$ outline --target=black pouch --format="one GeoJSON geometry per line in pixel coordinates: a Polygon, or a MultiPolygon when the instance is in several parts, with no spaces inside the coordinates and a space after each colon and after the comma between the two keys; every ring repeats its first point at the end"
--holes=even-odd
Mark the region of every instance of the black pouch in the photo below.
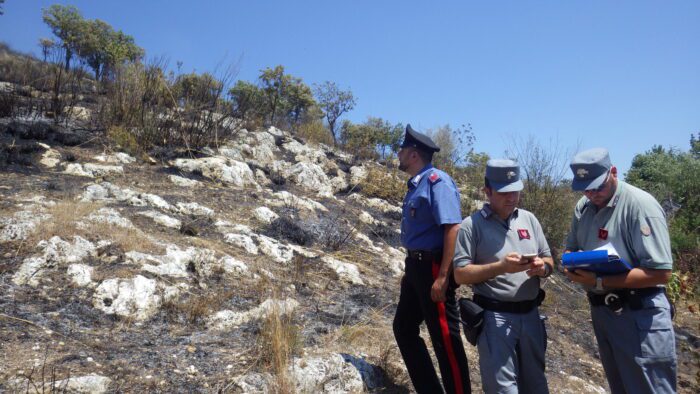
{"type": "Polygon", "coordinates": [[[466,338],[470,344],[476,346],[479,335],[483,327],[483,319],[484,309],[469,298],[460,298],[458,302],[461,320],[465,333],[466,338]]]}

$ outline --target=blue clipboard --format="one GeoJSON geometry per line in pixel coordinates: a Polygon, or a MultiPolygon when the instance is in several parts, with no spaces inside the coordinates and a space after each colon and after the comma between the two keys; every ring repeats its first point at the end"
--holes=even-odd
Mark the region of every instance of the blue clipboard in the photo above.
{"type": "Polygon", "coordinates": [[[633,268],[629,263],[615,255],[609,255],[607,250],[595,250],[591,251],[587,251],[567,253],[562,256],[562,263],[568,270],[582,269],[595,272],[602,276],[618,274],[626,272],[633,268]]]}

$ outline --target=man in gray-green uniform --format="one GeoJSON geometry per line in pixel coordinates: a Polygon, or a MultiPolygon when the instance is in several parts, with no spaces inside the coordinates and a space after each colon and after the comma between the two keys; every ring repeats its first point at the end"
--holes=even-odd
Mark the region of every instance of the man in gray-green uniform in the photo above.
{"type": "Polygon", "coordinates": [[[523,187],[517,164],[510,160],[490,160],[487,164],[484,189],[489,201],[483,208],[463,221],[458,234],[454,257],[454,274],[457,283],[473,285],[474,301],[484,308],[483,330],[479,336],[477,344],[480,357],[480,369],[483,388],[486,393],[549,393],[544,373],[545,367],[546,334],[543,317],[539,314],[538,307],[544,297],[544,292],[540,290],[540,277],[545,277],[552,273],[552,257],[540,224],[533,214],[517,207],[520,191],[523,187]]]}
{"type": "Polygon", "coordinates": [[[576,206],[566,246],[567,252],[595,249],[610,244],[621,258],[634,267],[627,273],[608,276],[598,276],[593,272],[580,269],[566,274],[572,280],[585,286],[588,290],[593,326],[598,343],[600,356],[612,393],[672,393],[676,391],[676,355],[671,306],[666,296],[664,287],[671,275],[672,259],[669,236],[664,211],[652,195],[618,179],[617,169],[611,163],[607,149],[595,148],[576,154],[570,165],[573,172],[572,189],[585,192],[576,206]]]}

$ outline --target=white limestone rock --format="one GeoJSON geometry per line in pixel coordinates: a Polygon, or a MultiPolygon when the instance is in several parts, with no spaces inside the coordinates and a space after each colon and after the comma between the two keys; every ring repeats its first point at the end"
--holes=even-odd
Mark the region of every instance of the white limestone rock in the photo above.
{"type": "Polygon", "coordinates": [[[283,175],[285,178],[305,189],[317,192],[320,196],[329,197],[333,195],[333,190],[328,177],[320,166],[317,164],[305,162],[299,162],[284,170],[283,175]]]}
{"type": "Polygon", "coordinates": [[[368,169],[364,166],[354,166],[350,168],[350,184],[354,186],[359,184],[365,180],[368,175],[368,169]]]}
{"type": "Polygon", "coordinates": [[[249,254],[256,255],[260,252],[256,244],[250,236],[243,234],[232,233],[224,234],[224,240],[226,242],[243,249],[249,254]]]}
{"type": "Polygon", "coordinates": [[[329,183],[333,194],[338,193],[347,190],[349,187],[346,174],[342,172],[339,172],[338,175],[330,179],[329,183]]]}
{"type": "Polygon", "coordinates": [[[201,205],[195,202],[185,203],[180,202],[176,204],[177,210],[180,214],[191,216],[199,216],[211,218],[215,216],[215,211],[207,207],[201,205]]]}
{"type": "Polygon", "coordinates": [[[405,267],[405,253],[399,250],[392,247],[387,247],[384,255],[384,260],[394,276],[397,277],[403,275],[405,267]]]}
{"type": "Polygon", "coordinates": [[[76,163],[68,163],[64,171],[66,174],[93,178],[99,176],[104,176],[112,174],[123,174],[124,170],[122,166],[103,165],[88,163],[84,164],[76,163]]]}
{"type": "Polygon", "coordinates": [[[560,374],[565,375],[567,380],[575,387],[577,388],[576,391],[570,390],[565,390],[559,391],[562,393],[569,394],[569,393],[573,394],[574,392],[578,393],[601,394],[605,394],[607,391],[603,387],[596,385],[576,376],[566,373],[562,371],[559,371],[560,374]]]}
{"type": "Polygon", "coordinates": [[[377,198],[368,198],[356,193],[354,193],[347,197],[349,199],[357,202],[366,207],[376,209],[385,214],[390,214],[393,216],[399,215],[399,218],[402,213],[401,207],[392,204],[385,200],[377,198]]]}
{"type": "Polygon", "coordinates": [[[252,238],[257,242],[257,246],[260,251],[267,256],[272,257],[275,262],[285,264],[290,262],[293,257],[293,249],[286,245],[272,238],[258,234],[253,234],[252,238]]]}
{"type": "Polygon", "coordinates": [[[158,195],[147,193],[141,193],[136,196],[134,196],[128,200],[128,203],[135,206],[149,206],[157,208],[166,211],[175,211],[176,209],[164,199],[158,195]]]}
{"type": "Polygon", "coordinates": [[[367,247],[375,252],[380,253],[383,251],[380,247],[376,246],[372,240],[366,235],[357,231],[356,231],[352,234],[356,237],[355,238],[364,243],[367,247]]]}
{"type": "MultiPolygon", "coordinates": [[[[61,388],[61,392],[80,394],[98,394],[107,393],[112,380],[107,377],[95,374],[85,376],[71,377],[68,379],[58,381],[52,386],[56,388],[61,388]]],[[[53,392],[47,386],[48,392],[53,392]]]]}
{"type": "Polygon", "coordinates": [[[279,138],[283,138],[288,137],[291,135],[287,132],[279,129],[273,126],[271,126],[265,131],[268,133],[273,136],[279,138]]]}
{"type": "Polygon", "coordinates": [[[18,211],[10,217],[0,217],[0,242],[5,242],[9,241],[26,239],[28,235],[32,233],[38,224],[42,221],[49,219],[51,215],[42,212],[40,207],[33,206],[25,210],[18,211]]]}
{"type": "Polygon", "coordinates": [[[46,269],[54,268],[82,262],[85,258],[96,255],[96,251],[97,247],[89,241],[75,235],[73,244],[63,240],[58,236],[54,236],[50,240],[38,242],[37,246],[41,251],[42,255],[28,258],[23,261],[23,263],[13,277],[13,282],[18,285],[28,284],[33,287],[37,286],[46,269]]]}
{"type": "Polygon", "coordinates": [[[194,180],[182,177],[175,175],[170,175],[169,178],[171,182],[178,186],[191,188],[195,188],[201,186],[202,183],[196,180],[194,180]]]}
{"type": "Polygon", "coordinates": [[[57,151],[47,146],[46,151],[42,154],[42,158],[40,160],[40,164],[41,164],[48,168],[54,168],[60,163],[62,155],[57,151]]]}
{"type": "Polygon", "coordinates": [[[363,210],[359,216],[359,220],[363,223],[370,225],[374,225],[376,221],[368,212],[364,211],[363,210]]]}
{"type": "Polygon", "coordinates": [[[79,287],[84,287],[89,286],[93,283],[92,279],[92,275],[94,268],[90,266],[82,264],[72,264],[68,267],[67,274],[71,279],[72,283],[79,287]]]}
{"type": "Polygon", "coordinates": [[[340,354],[330,354],[332,355],[315,356],[295,359],[289,369],[290,375],[294,378],[295,384],[296,392],[301,393],[355,393],[364,392],[364,386],[360,372],[351,364],[346,362],[340,354]]]}
{"type": "Polygon", "coordinates": [[[258,306],[247,311],[239,312],[228,310],[222,310],[209,317],[207,321],[207,325],[210,329],[224,331],[237,327],[253,320],[265,319],[271,313],[276,311],[279,315],[287,315],[293,312],[299,305],[298,301],[288,298],[284,300],[268,299],[258,306]]]}
{"type": "Polygon", "coordinates": [[[226,158],[232,159],[238,161],[243,161],[244,159],[243,155],[242,154],[241,149],[227,146],[228,147],[223,147],[219,148],[219,155],[220,155],[226,158]]]}
{"type": "Polygon", "coordinates": [[[76,120],[82,121],[86,121],[90,120],[92,114],[91,110],[85,107],[79,106],[69,106],[67,115],[72,118],[76,120]]]}
{"type": "Polygon", "coordinates": [[[208,157],[197,159],[176,159],[173,163],[174,166],[184,171],[192,172],[198,171],[204,176],[208,178],[241,187],[250,186],[258,187],[253,172],[247,164],[236,160],[228,159],[221,157],[208,157]]]}
{"type": "Polygon", "coordinates": [[[253,213],[256,219],[262,223],[267,224],[271,223],[279,217],[275,212],[266,207],[257,207],[253,213]]]}
{"type": "Polygon", "coordinates": [[[225,273],[229,274],[236,277],[250,276],[250,271],[247,265],[243,262],[230,256],[226,256],[221,258],[218,262],[225,273]]]}
{"type": "Polygon", "coordinates": [[[163,302],[175,298],[181,292],[178,287],[160,284],[155,280],[138,275],[130,279],[109,279],[104,281],[97,287],[93,296],[93,306],[107,314],[114,314],[126,318],[131,318],[139,322],[143,322],[151,317],[156,313],[163,302]]]}
{"type": "Polygon", "coordinates": [[[22,264],[13,276],[13,282],[17,285],[23,285],[27,284],[33,287],[38,286],[41,277],[43,273],[43,269],[46,263],[46,259],[39,257],[31,257],[23,260],[22,264]]]}
{"type": "Polygon", "coordinates": [[[160,225],[165,227],[179,229],[182,224],[180,220],[158,212],[153,210],[149,211],[139,212],[136,214],[143,216],[151,218],[155,222],[160,225]]]}
{"type": "Polygon", "coordinates": [[[270,387],[273,381],[272,375],[268,373],[252,373],[242,376],[238,376],[232,379],[236,387],[241,393],[250,394],[256,393],[257,394],[267,394],[272,393],[270,387]]]}
{"type": "Polygon", "coordinates": [[[255,174],[255,178],[258,184],[265,187],[272,185],[272,181],[270,181],[264,171],[260,169],[256,169],[255,174]]]}
{"type": "Polygon", "coordinates": [[[330,256],[324,256],[322,260],[328,267],[335,271],[340,279],[356,285],[364,285],[364,282],[361,277],[357,265],[337,259],[330,256]]]}
{"type": "Polygon", "coordinates": [[[318,202],[307,198],[297,196],[287,191],[281,191],[273,194],[273,198],[265,200],[266,204],[277,207],[294,207],[300,209],[305,209],[311,211],[315,211],[328,212],[328,210],[325,206],[318,202]]]}
{"type": "MultiPolygon", "coordinates": [[[[134,228],[133,223],[129,219],[125,218],[116,210],[112,208],[105,207],[100,209],[97,211],[90,214],[87,218],[87,220],[97,223],[104,223],[114,225],[119,227],[128,228],[134,228]]],[[[78,226],[85,227],[82,223],[78,226]]]]}
{"type": "Polygon", "coordinates": [[[97,156],[94,159],[101,162],[113,164],[130,164],[136,161],[136,159],[126,153],[122,152],[118,152],[113,154],[108,154],[104,153],[97,156]]]}

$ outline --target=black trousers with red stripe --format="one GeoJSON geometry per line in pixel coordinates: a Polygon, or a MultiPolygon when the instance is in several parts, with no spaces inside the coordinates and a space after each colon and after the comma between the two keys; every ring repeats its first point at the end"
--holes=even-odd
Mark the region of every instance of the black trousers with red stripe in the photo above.
{"type": "Polygon", "coordinates": [[[407,258],[405,262],[405,275],[402,281],[399,301],[393,324],[394,334],[414,387],[418,393],[471,393],[471,389],[467,359],[460,335],[459,316],[455,295],[456,284],[451,274],[445,303],[436,303],[431,300],[430,291],[440,266],[439,255],[432,261],[423,261],[407,258]],[[445,390],[442,388],[424,341],[419,335],[420,325],[424,320],[426,323],[438,362],[445,390]]]}

